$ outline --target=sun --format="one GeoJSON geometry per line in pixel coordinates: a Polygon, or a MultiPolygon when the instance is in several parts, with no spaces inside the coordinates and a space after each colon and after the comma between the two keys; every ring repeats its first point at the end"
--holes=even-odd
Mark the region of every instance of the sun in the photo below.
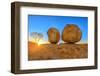
{"type": "Polygon", "coordinates": [[[41,43],[39,42],[36,44],[41,45],[41,43]]]}
{"type": "Polygon", "coordinates": [[[42,39],[38,42],[38,45],[45,44],[47,44],[50,43],[42,39]]]}
{"type": "Polygon", "coordinates": [[[44,44],[44,41],[42,40],[41,39],[38,43],[38,45],[44,44]]]}

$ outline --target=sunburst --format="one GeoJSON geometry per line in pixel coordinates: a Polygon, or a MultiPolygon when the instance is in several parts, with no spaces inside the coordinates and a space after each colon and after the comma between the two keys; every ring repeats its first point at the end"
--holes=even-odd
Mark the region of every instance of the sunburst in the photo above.
{"type": "Polygon", "coordinates": [[[42,39],[38,42],[38,45],[45,44],[49,44],[49,42],[42,39]]]}

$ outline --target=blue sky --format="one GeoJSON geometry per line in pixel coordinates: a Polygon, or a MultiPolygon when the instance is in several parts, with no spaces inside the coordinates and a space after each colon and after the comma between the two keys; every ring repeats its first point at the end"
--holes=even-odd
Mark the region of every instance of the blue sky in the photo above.
{"type": "Polygon", "coordinates": [[[81,42],[87,42],[88,38],[88,18],[87,17],[83,17],[69,16],[57,16],[43,15],[28,15],[28,26],[29,36],[31,32],[35,32],[42,33],[43,34],[43,38],[45,41],[49,41],[48,40],[47,32],[49,28],[53,27],[57,28],[60,32],[60,34],[61,34],[64,27],[68,24],[75,24],[81,29],[82,33],[82,37],[81,42]]]}

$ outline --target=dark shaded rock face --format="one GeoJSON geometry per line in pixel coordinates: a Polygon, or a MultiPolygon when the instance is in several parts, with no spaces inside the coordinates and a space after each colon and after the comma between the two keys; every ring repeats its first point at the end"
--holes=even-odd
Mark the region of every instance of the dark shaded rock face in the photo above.
{"type": "Polygon", "coordinates": [[[77,42],[81,40],[82,33],[80,29],[77,25],[73,24],[68,24],[68,25],[64,27],[64,29],[62,33],[62,40],[65,42],[69,43],[73,43],[77,42]]]}
{"type": "Polygon", "coordinates": [[[60,35],[59,31],[55,28],[50,28],[47,33],[48,35],[48,41],[53,44],[54,44],[58,43],[60,39],[60,35]]]}

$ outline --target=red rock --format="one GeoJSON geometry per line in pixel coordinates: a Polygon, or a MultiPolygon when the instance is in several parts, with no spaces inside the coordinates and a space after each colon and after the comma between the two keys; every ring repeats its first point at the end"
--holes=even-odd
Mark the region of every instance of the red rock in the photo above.
{"type": "Polygon", "coordinates": [[[80,29],[77,25],[73,24],[69,24],[65,26],[64,29],[62,33],[62,40],[65,42],[69,43],[73,43],[77,42],[81,40],[82,33],[80,29]]]}
{"type": "Polygon", "coordinates": [[[60,35],[59,31],[55,28],[50,28],[47,33],[48,35],[48,41],[53,44],[54,44],[58,43],[60,39],[60,35]]]}

